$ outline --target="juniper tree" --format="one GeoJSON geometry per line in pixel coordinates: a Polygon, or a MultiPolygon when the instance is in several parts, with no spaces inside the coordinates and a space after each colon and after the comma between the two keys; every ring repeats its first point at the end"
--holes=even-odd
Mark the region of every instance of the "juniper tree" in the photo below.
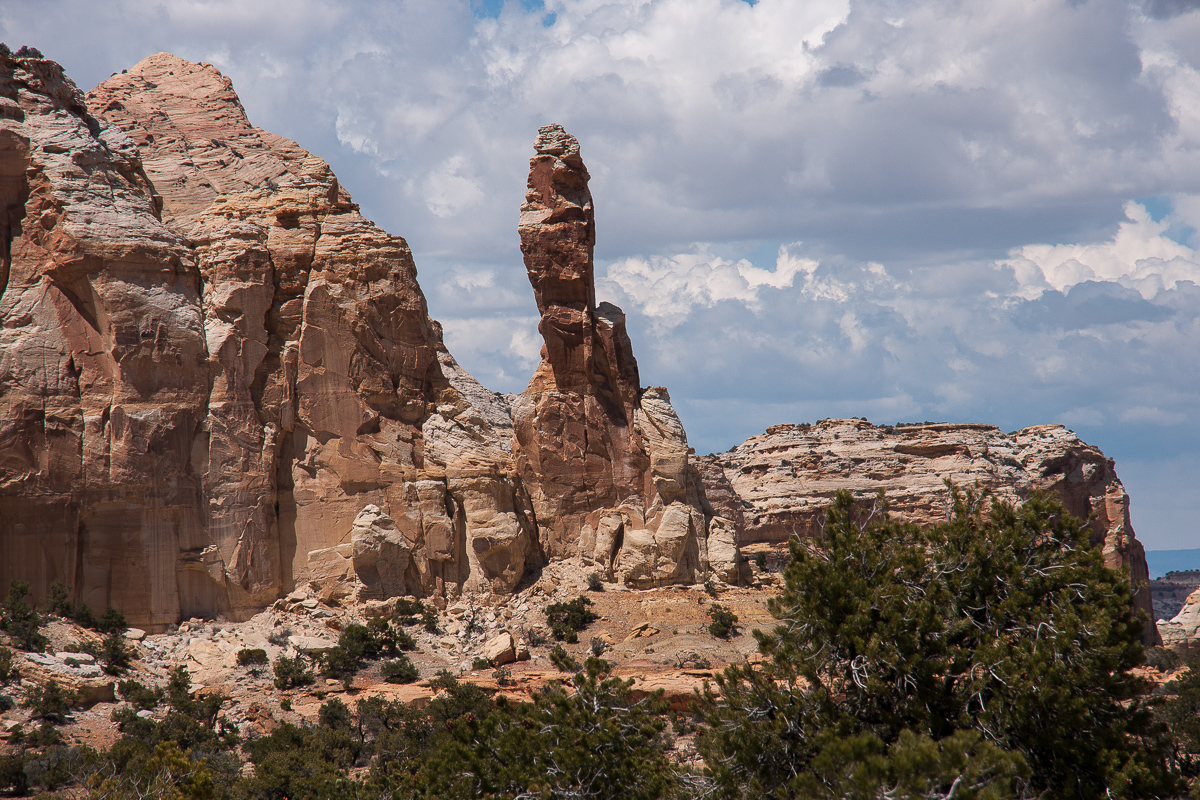
{"type": "Polygon", "coordinates": [[[721,696],[708,692],[704,703],[709,725],[700,744],[718,787],[728,796],[814,797],[814,785],[831,786],[821,775],[854,773],[871,785],[845,797],[971,796],[957,779],[979,778],[973,796],[1120,797],[1170,796],[1179,784],[1166,767],[1164,739],[1145,703],[1146,684],[1130,671],[1144,659],[1126,576],[1107,568],[1080,521],[1071,518],[1056,500],[1038,495],[1019,508],[955,490],[948,522],[923,530],[888,517],[886,510],[857,508],[848,492],[838,493],[819,540],[809,545],[793,539],[783,593],[769,604],[780,624],[769,634],[757,632],[764,665],[732,667],[717,679],[721,696]],[[925,752],[925,789],[908,794],[898,788],[925,752]],[[846,742],[875,765],[866,769],[846,742]],[[960,762],[960,775],[945,766],[960,762]]]}

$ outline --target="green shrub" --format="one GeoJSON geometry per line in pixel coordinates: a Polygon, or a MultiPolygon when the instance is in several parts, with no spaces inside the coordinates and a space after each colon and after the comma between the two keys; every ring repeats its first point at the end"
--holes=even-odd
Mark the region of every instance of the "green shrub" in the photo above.
{"type": "Polygon", "coordinates": [[[340,680],[345,682],[352,678],[362,667],[362,661],[340,644],[324,652],[320,659],[322,677],[340,680]]]}
{"type": "Polygon", "coordinates": [[[600,592],[604,590],[604,586],[601,577],[598,572],[590,572],[587,577],[587,586],[590,591],[596,592],[600,592]]]}
{"type": "Polygon", "coordinates": [[[95,627],[99,632],[108,634],[123,633],[127,628],[126,620],[124,616],[120,611],[110,605],[101,617],[97,622],[95,627]]]}
{"type": "Polygon", "coordinates": [[[56,681],[52,679],[43,685],[36,685],[27,691],[25,699],[21,705],[30,710],[32,718],[61,724],[66,722],[66,716],[69,711],[74,700],[73,695],[67,691],[56,681]]]}
{"type": "Polygon", "coordinates": [[[561,644],[555,644],[550,653],[550,658],[551,662],[559,671],[567,673],[578,673],[583,667],[574,659],[570,655],[561,644]]]}
{"type": "Polygon", "coordinates": [[[402,684],[414,683],[419,677],[419,672],[417,668],[407,656],[401,655],[397,659],[384,662],[381,668],[381,673],[384,680],[389,683],[402,684]]]}
{"type": "Polygon", "coordinates": [[[754,562],[759,570],[765,570],[767,563],[767,557],[765,552],[759,552],[754,557],[754,562]]]}
{"type": "Polygon", "coordinates": [[[1174,650],[1164,647],[1151,647],[1146,650],[1146,665],[1152,667],[1164,672],[1169,672],[1178,668],[1183,662],[1180,656],[1174,650]]]}
{"type": "Polygon", "coordinates": [[[236,664],[241,667],[250,666],[261,666],[269,663],[268,657],[266,651],[260,648],[246,648],[239,650],[236,656],[236,664]]]}
{"type": "Polygon", "coordinates": [[[705,592],[714,599],[719,598],[719,590],[713,580],[710,579],[705,581],[704,586],[705,592]]]}
{"type": "Polygon", "coordinates": [[[48,613],[67,619],[73,618],[75,609],[70,590],[61,580],[56,579],[50,585],[48,594],[45,603],[45,608],[48,613]]]}
{"type": "Polygon", "coordinates": [[[315,680],[313,672],[305,667],[303,656],[298,656],[294,658],[283,656],[277,658],[274,667],[274,684],[278,689],[285,690],[313,684],[315,680]]]}
{"type": "Polygon", "coordinates": [[[0,694],[0,713],[1,713],[11,710],[16,707],[16,701],[13,697],[4,694],[0,694]]]}
{"type": "Polygon", "coordinates": [[[0,685],[6,685],[12,682],[20,679],[20,673],[15,661],[15,654],[10,648],[4,647],[0,647],[0,685]]]}
{"type": "Polygon", "coordinates": [[[126,645],[123,633],[119,632],[112,632],[105,636],[101,646],[101,654],[102,668],[108,675],[117,675],[122,673],[130,667],[132,662],[132,656],[126,645]]]}
{"type": "Polygon", "coordinates": [[[472,661],[471,669],[475,671],[492,669],[492,665],[491,661],[482,657],[474,657],[472,661]]]}
{"type": "Polygon", "coordinates": [[[599,618],[587,608],[592,605],[590,599],[580,596],[573,600],[563,603],[555,603],[546,608],[546,618],[555,639],[571,643],[579,641],[577,633],[599,618]]]}
{"type": "Polygon", "coordinates": [[[28,600],[30,588],[26,581],[14,580],[10,582],[6,599],[0,609],[0,628],[6,632],[18,648],[25,651],[42,652],[49,641],[40,632],[42,620],[28,600]]]}
{"type": "Polygon", "coordinates": [[[708,608],[708,614],[711,620],[708,629],[711,635],[718,638],[728,639],[735,631],[739,617],[726,607],[715,603],[708,608]]]}
{"type": "Polygon", "coordinates": [[[120,681],[117,688],[117,692],[122,698],[136,709],[141,710],[147,710],[155,708],[165,699],[165,691],[161,688],[154,688],[148,687],[134,679],[120,681]]]}

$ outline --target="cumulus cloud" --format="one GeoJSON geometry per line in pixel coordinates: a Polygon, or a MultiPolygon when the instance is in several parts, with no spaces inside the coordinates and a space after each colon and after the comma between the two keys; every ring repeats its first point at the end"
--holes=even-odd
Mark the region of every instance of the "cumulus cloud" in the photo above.
{"type": "MultiPolygon", "coordinates": [[[[1200,284],[1200,253],[1168,236],[1173,220],[1168,216],[1156,223],[1145,206],[1131,201],[1125,207],[1126,220],[1120,223],[1116,234],[1109,240],[1086,244],[1028,245],[1018,249],[1007,263],[1012,267],[1021,287],[1019,294],[1030,300],[1049,287],[1061,291],[1085,281],[1110,281],[1137,290],[1144,298],[1151,299],[1165,288],[1174,288],[1181,280],[1200,284]]],[[[1195,204],[1195,197],[1183,198],[1181,218],[1195,204]]]]}

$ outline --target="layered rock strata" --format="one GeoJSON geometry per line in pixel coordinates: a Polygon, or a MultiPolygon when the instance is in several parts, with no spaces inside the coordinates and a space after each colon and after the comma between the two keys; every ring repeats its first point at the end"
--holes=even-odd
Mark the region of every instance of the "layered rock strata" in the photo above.
{"type": "Polygon", "coordinates": [[[963,489],[979,486],[1003,501],[1019,503],[1038,490],[1059,496],[1070,513],[1087,522],[1094,543],[1100,545],[1109,567],[1128,569],[1137,607],[1147,614],[1146,640],[1157,643],[1144,549],[1135,537],[1129,514],[1129,497],[1115,471],[1113,461],[1060,425],[1039,425],[1008,434],[989,424],[932,424],[880,428],[862,419],[829,419],[813,425],[777,425],[723,454],[705,457],[701,470],[709,497],[726,518],[737,519],[731,508],[736,504],[742,513],[738,534],[741,543],[786,541],[790,535],[816,536],[835,492],[846,489],[868,504],[882,491],[894,516],[923,526],[944,520],[950,500],[946,479],[963,489]]]}
{"type": "Polygon", "coordinates": [[[580,556],[608,579],[640,587],[695,581],[713,572],[722,579],[737,580],[737,554],[732,525],[713,517],[683,428],[664,387],[642,389],[623,312],[613,304],[596,302],[594,283],[595,220],[587,170],[580,155],[578,142],[558,125],[540,127],[519,224],[522,251],[541,317],[539,329],[544,339],[540,364],[525,391],[513,402],[514,452],[518,471],[531,496],[543,552],[550,557],[580,556]]]}
{"type": "Polygon", "coordinates": [[[158,53],[83,95],[52,61],[0,57],[0,581],[25,578],[40,597],[58,579],[93,607],[118,606],[135,625],[156,629],[188,616],[245,618],[299,583],[331,599],[419,595],[441,601],[465,592],[505,594],[545,558],[596,554],[595,536],[607,508],[607,573],[640,586],[707,576],[708,509],[665,389],[642,393],[619,309],[594,303],[590,253],[591,213],[579,149],[552,154],[540,137],[536,180],[548,213],[521,223],[528,259],[543,256],[545,280],[535,280],[549,356],[512,414],[505,399],[483,388],[453,360],[427,310],[407,243],[366,220],[323,160],[249,122],[229,80],[213,67],[158,53]]]}

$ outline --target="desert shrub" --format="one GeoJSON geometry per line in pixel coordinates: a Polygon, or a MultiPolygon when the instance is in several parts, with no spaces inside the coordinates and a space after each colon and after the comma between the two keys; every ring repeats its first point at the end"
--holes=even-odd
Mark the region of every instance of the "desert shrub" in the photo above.
{"type": "Polygon", "coordinates": [[[703,585],[706,593],[715,600],[719,597],[719,591],[717,586],[712,579],[707,579],[703,585]]]}
{"type": "Polygon", "coordinates": [[[711,635],[718,638],[728,639],[735,631],[738,618],[731,610],[724,606],[714,603],[707,609],[710,620],[708,630],[711,635]]]}
{"type": "Polygon", "coordinates": [[[0,685],[5,685],[20,679],[20,672],[15,660],[15,654],[10,648],[4,647],[0,647],[0,685]]]}
{"type": "Polygon", "coordinates": [[[566,673],[577,673],[583,668],[566,650],[561,644],[555,644],[550,653],[550,659],[553,666],[560,671],[566,673]]]}
{"type": "Polygon", "coordinates": [[[292,633],[292,629],[285,627],[275,627],[269,634],[267,638],[268,642],[277,647],[286,647],[289,643],[289,639],[292,633]]]}
{"type": "Polygon", "coordinates": [[[754,563],[759,570],[765,570],[767,563],[767,557],[765,552],[758,552],[754,557],[754,563]]]}
{"type": "Polygon", "coordinates": [[[24,58],[43,59],[44,57],[41,51],[34,47],[23,45],[16,51],[15,56],[18,58],[24,58]]]}
{"type": "Polygon", "coordinates": [[[419,796],[442,798],[496,797],[592,798],[620,797],[624,800],[653,800],[670,796],[678,773],[667,758],[661,695],[635,700],[631,688],[632,682],[611,677],[607,662],[590,657],[582,669],[571,676],[568,687],[550,687],[535,694],[531,703],[509,703],[499,696],[492,705],[454,718],[450,737],[428,749],[413,780],[419,796]]]}
{"type": "Polygon", "coordinates": [[[30,711],[32,719],[62,724],[66,722],[66,717],[74,700],[73,695],[62,687],[57,681],[51,679],[46,684],[35,685],[26,692],[26,696],[22,705],[30,711]]]}
{"type": "Polygon", "coordinates": [[[40,632],[42,620],[28,600],[30,588],[26,581],[14,580],[10,582],[7,595],[0,609],[0,628],[10,636],[12,643],[22,650],[36,652],[42,652],[48,641],[40,632]]]}
{"type": "Polygon", "coordinates": [[[396,659],[384,662],[381,667],[381,675],[387,683],[407,684],[415,682],[419,677],[419,672],[417,668],[407,656],[401,655],[396,659]]]}
{"type": "Polygon", "coordinates": [[[418,649],[417,641],[406,631],[402,629],[398,629],[394,631],[394,641],[397,648],[401,651],[414,651],[418,649]]]}
{"type": "Polygon", "coordinates": [[[162,688],[151,688],[134,679],[121,680],[117,687],[117,694],[137,710],[147,710],[155,708],[165,699],[166,693],[162,688]]]}
{"type": "Polygon", "coordinates": [[[0,694],[0,713],[14,709],[16,706],[16,701],[13,697],[4,694],[0,694]]]}
{"type": "Polygon", "coordinates": [[[475,671],[484,670],[492,669],[492,664],[490,660],[482,657],[474,657],[472,660],[471,669],[475,671]]]}
{"type": "Polygon", "coordinates": [[[299,655],[294,658],[283,656],[277,658],[274,667],[274,684],[278,689],[285,690],[312,684],[316,681],[313,672],[305,666],[303,656],[299,655]]]}
{"type": "Polygon", "coordinates": [[[586,579],[588,591],[599,592],[604,591],[604,586],[601,577],[598,572],[592,572],[587,575],[586,579]]]}
{"type": "Polygon", "coordinates": [[[353,677],[363,667],[362,659],[356,657],[343,646],[339,645],[324,652],[320,659],[320,673],[323,678],[340,680],[349,687],[353,677]]]}
{"type": "Polygon", "coordinates": [[[602,656],[608,649],[608,645],[604,640],[597,637],[592,637],[589,644],[589,651],[593,656],[598,657],[602,656]]]}
{"type": "Polygon", "coordinates": [[[249,666],[260,666],[268,664],[269,660],[266,651],[260,648],[245,648],[238,651],[236,658],[237,665],[242,667],[249,666]]]}
{"type": "Polygon", "coordinates": [[[49,613],[68,619],[73,617],[75,606],[72,600],[71,591],[62,581],[56,579],[50,584],[48,593],[45,603],[45,610],[49,613]]]}
{"type": "Polygon", "coordinates": [[[1151,647],[1146,650],[1146,665],[1152,667],[1164,672],[1169,672],[1178,668],[1183,662],[1179,654],[1170,648],[1162,647],[1151,647]]]}
{"type": "Polygon", "coordinates": [[[540,628],[530,628],[525,631],[524,638],[530,647],[537,647],[545,645],[548,641],[544,630],[540,628]]]}
{"type": "Polygon", "coordinates": [[[592,605],[590,599],[581,596],[567,602],[551,604],[546,610],[546,618],[555,639],[571,643],[578,642],[578,632],[584,629],[599,617],[587,608],[592,605]]]}
{"type": "Polygon", "coordinates": [[[111,675],[118,675],[126,671],[132,665],[132,655],[126,644],[123,634],[119,632],[112,632],[105,636],[102,642],[100,650],[100,658],[104,672],[111,675]]]}
{"type": "Polygon", "coordinates": [[[95,627],[99,632],[108,634],[123,633],[127,628],[126,617],[118,610],[110,605],[96,623],[95,627]]]}

